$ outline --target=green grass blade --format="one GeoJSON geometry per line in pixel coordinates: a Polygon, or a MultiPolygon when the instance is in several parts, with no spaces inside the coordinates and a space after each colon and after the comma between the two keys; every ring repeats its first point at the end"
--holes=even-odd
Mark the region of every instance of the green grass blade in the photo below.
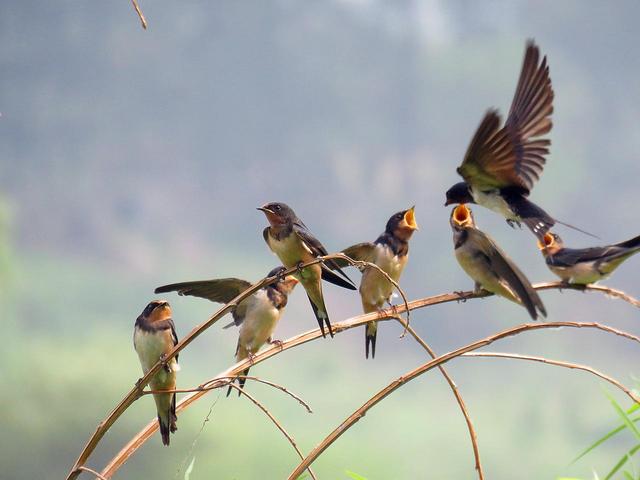
{"type": "Polygon", "coordinates": [[[611,395],[607,394],[608,397],[614,408],[625,424],[631,431],[635,435],[638,440],[640,440],[640,431],[622,408],[617,402],[611,395]]]}
{"type": "MultiPolygon", "coordinates": [[[[612,430],[607,433],[583,451],[574,459],[569,463],[572,464],[577,461],[585,455],[618,433],[627,428],[627,424],[623,424],[612,430]]],[[[640,421],[640,417],[635,417],[637,418],[630,419],[634,422],[640,421]]]]}
{"type": "Polygon", "coordinates": [[[367,480],[366,478],[354,472],[346,470],[345,473],[354,480],[367,480]]]}
{"type": "Polygon", "coordinates": [[[605,478],[605,480],[610,480],[611,478],[629,459],[633,455],[640,449],[640,444],[634,447],[625,455],[621,458],[617,464],[616,464],[605,478]]]}

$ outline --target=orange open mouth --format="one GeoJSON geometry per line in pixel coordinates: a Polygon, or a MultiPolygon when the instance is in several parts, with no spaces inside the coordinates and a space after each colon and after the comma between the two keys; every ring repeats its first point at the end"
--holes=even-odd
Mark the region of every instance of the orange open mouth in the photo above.
{"type": "Polygon", "coordinates": [[[412,230],[416,230],[419,228],[415,218],[415,206],[412,206],[410,209],[405,212],[404,216],[404,220],[408,228],[412,230]]]}
{"type": "Polygon", "coordinates": [[[459,225],[463,225],[471,221],[470,211],[465,204],[460,204],[454,209],[453,216],[454,221],[459,225]]]}
{"type": "Polygon", "coordinates": [[[554,244],[555,240],[552,234],[550,233],[546,233],[543,238],[542,241],[538,241],[538,246],[540,250],[543,250],[547,248],[552,246],[554,244]]]}

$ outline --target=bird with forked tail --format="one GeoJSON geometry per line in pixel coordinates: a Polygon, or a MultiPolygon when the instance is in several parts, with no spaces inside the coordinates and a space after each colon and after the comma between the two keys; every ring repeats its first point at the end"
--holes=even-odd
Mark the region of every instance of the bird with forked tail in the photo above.
{"type": "MultiPolygon", "coordinates": [[[[232,314],[234,321],[224,327],[239,326],[240,330],[235,355],[238,362],[248,358],[252,358],[265,343],[278,343],[272,337],[274,331],[288,301],[288,297],[298,282],[293,276],[281,277],[285,269],[280,266],[270,271],[266,277],[278,277],[276,281],[264,287],[238,303],[232,314]]],[[[186,295],[204,298],[213,302],[228,303],[252,285],[243,279],[232,278],[217,279],[177,283],[163,286],[156,288],[155,293],[161,293],[177,291],[179,295],[186,295]]],[[[238,378],[239,388],[244,388],[246,378],[238,378]]],[[[242,372],[242,376],[247,376],[249,372],[249,367],[242,372]]],[[[227,397],[232,389],[230,386],[227,392],[227,397]]]]}
{"type": "Polygon", "coordinates": [[[560,236],[554,233],[547,232],[542,240],[538,244],[548,267],[552,272],[561,278],[563,282],[584,285],[595,283],[607,277],[626,260],[640,251],[640,235],[629,240],[612,245],[579,249],[566,248],[560,236]]]}
{"type": "MultiPolygon", "coordinates": [[[[389,218],[384,231],[373,243],[367,242],[356,244],[343,250],[343,253],[354,260],[370,262],[376,265],[394,280],[398,282],[408,260],[409,246],[409,241],[414,231],[418,229],[415,217],[415,207],[410,208],[396,213],[389,218]]],[[[359,289],[364,313],[374,312],[382,309],[385,302],[389,302],[394,286],[380,272],[373,268],[366,268],[363,273],[359,289]]],[[[369,322],[365,327],[365,356],[375,358],[378,322],[369,322]]],[[[347,266],[348,262],[341,260],[335,260],[339,266],[347,266]]]]}
{"type": "Polygon", "coordinates": [[[524,222],[539,240],[557,222],[591,236],[591,234],[553,218],[545,211],[527,198],[534,184],[542,173],[551,141],[543,136],[551,131],[554,93],[552,88],[546,56],[541,61],[538,47],[530,40],[527,44],[522,68],[509,114],[504,125],[500,128],[501,118],[496,109],[491,109],[486,113],[470,143],[462,163],[456,170],[465,180],[454,185],[446,192],[445,206],[457,203],[476,203],[503,215],[511,226],[524,222]]]}
{"type": "MultiPolygon", "coordinates": [[[[135,322],[133,342],[145,375],[158,361],[163,359],[174,347],[178,342],[174,324],[171,315],[171,308],[168,302],[161,300],[154,300],[147,305],[135,322]]],[[[167,446],[170,444],[170,433],[177,431],[176,400],[175,393],[154,393],[153,395],[157,410],[158,421],[163,444],[167,446]]],[[[178,363],[178,354],[161,368],[151,379],[149,383],[150,388],[155,391],[170,390],[175,390],[176,384],[176,372],[180,370],[178,363]]]]}
{"type": "Polygon", "coordinates": [[[546,310],[539,296],[526,277],[490,237],[476,227],[472,212],[464,203],[454,208],[451,213],[450,222],[453,232],[453,239],[456,259],[465,272],[475,281],[475,291],[479,293],[483,289],[508,299],[525,307],[533,320],[537,320],[539,314],[546,317],[546,310]]]}
{"type": "MultiPolygon", "coordinates": [[[[291,268],[313,260],[318,257],[328,255],[327,250],[298,217],[292,209],[284,203],[272,202],[257,208],[264,213],[270,225],[264,229],[263,234],[264,239],[271,251],[277,255],[285,267],[291,268]]],[[[357,289],[349,277],[342,272],[333,259],[324,263],[311,265],[300,269],[294,275],[301,283],[307,294],[322,334],[325,338],[325,324],[329,333],[333,338],[333,333],[324,300],[321,281],[325,280],[338,286],[352,290],[357,289]],[[337,275],[331,269],[336,270],[341,276],[337,275]]]]}

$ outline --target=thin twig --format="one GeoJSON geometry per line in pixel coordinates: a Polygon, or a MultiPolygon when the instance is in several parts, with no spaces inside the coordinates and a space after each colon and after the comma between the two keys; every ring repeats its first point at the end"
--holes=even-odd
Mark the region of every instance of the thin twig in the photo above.
{"type": "Polygon", "coordinates": [[[136,12],[141,22],[143,29],[147,30],[147,23],[143,13],[142,12],[137,2],[137,0],[131,0],[131,1],[136,12]]]}
{"type": "MultiPolygon", "coordinates": [[[[484,480],[484,474],[481,463],[479,448],[477,441],[477,434],[465,403],[456,384],[442,365],[439,365],[438,368],[450,386],[453,393],[465,419],[469,433],[475,460],[475,468],[478,474],[480,480],[484,480]]],[[[432,359],[438,358],[435,352],[418,334],[414,329],[404,322],[404,321],[399,315],[396,318],[412,336],[428,353],[432,359]]]]}
{"type": "Polygon", "coordinates": [[[558,366],[570,369],[576,369],[586,371],[610,383],[618,388],[631,398],[634,403],[640,403],[640,397],[636,396],[631,390],[615,379],[589,366],[585,365],[556,360],[550,359],[543,357],[510,353],[494,352],[468,352],[460,356],[465,357],[485,357],[506,358],[522,360],[527,360],[552,365],[558,366]]]}
{"type": "MultiPolygon", "coordinates": [[[[245,391],[230,380],[228,381],[228,385],[236,390],[247,398],[252,402],[265,413],[268,417],[287,439],[292,446],[298,454],[301,459],[304,459],[304,457],[293,438],[269,411],[265,406],[260,403],[257,399],[245,391]]],[[[306,469],[314,480],[318,480],[310,467],[306,469]]]]}
{"type": "Polygon", "coordinates": [[[93,475],[97,478],[101,480],[107,480],[105,477],[96,471],[90,468],[85,466],[83,466],[79,467],[80,470],[85,471],[93,475]]]}
{"type": "Polygon", "coordinates": [[[129,407],[134,402],[142,395],[142,390],[156,373],[168,362],[206,330],[234,308],[243,300],[265,286],[273,283],[283,276],[297,272],[299,268],[303,268],[336,258],[342,258],[343,254],[320,257],[300,265],[285,270],[281,274],[265,278],[252,285],[218,310],[207,320],[193,329],[165,356],[163,361],[159,361],[137,382],[135,386],[97,427],[95,431],[89,439],[67,476],[67,480],[75,480],[81,472],[78,467],[85,464],[89,457],[108,430],[115,422],[129,407]]]}
{"type": "Polygon", "coordinates": [[[344,433],[359,420],[373,407],[397,389],[417,377],[432,369],[466,353],[481,348],[498,340],[525,332],[542,329],[563,327],[586,328],[595,328],[628,338],[640,343],[640,337],[603,325],[592,322],[587,323],[579,322],[549,322],[545,323],[531,323],[523,324],[484,338],[440,356],[406,373],[392,382],[374,395],[348,417],[319,444],[306,457],[294,470],[287,479],[290,480],[297,479],[306,468],[313,463],[318,456],[323,452],[344,433]]]}
{"type": "MultiPolygon", "coordinates": [[[[208,391],[226,386],[226,382],[222,382],[218,381],[223,377],[218,377],[215,382],[211,383],[208,382],[193,388],[168,390],[145,390],[141,393],[144,395],[150,395],[160,393],[184,393],[203,392],[208,391]]],[[[310,414],[313,412],[310,406],[299,396],[289,390],[285,387],[274,382],[269,381],[253,376],[248,376],[241,375],[237,376],[226,377],[229,379],[239,379],[250,380],[270,386],[283,392],[299,402],[310,414]]]]}
{"type": "MultiPolygon", "coordinates": [[[[469,292],[441,294],[412,301],[405,305],[398,305],[391,309],[361,315],[333,325],[335,333],[371,322],[387,320],[399,313],[440,304],[489,296],[488,292],[469,292]]],[[[68,475],[67,480],[75,480],[80,473],[79,466],[85,463],[106,432],[120,416],[141,394],[142,389],[153,375],[163,366],[159,361],[125,397],[98,427],[86,444],[68,475]]],[[[169,360],[188,345],[203,332],[236,306],[240,302],[264,286],[274,282],[279,278],[274,276],[257,282],[221,308],[206,321],[196,327],[180,341],[166,357],[165,362],[169,360]]],[[[145,427],[121,450],[103,470],[102,474],[108,478],[150,437],[157,427],[157,421],[152,421],[145,427]]],[[[620,291],[598,285],[581,286],[567,285],[560,282],[550,282],[535,285],[536,290],[561,289],[570,289],[584,291],[598,291],[623,300],[639,308],[640,301],[620,291]]],[[[253,360],[255,364],[289,349],[321,337],[320,329],[316,329],[293,337],[280,345],[267,348],[257,353],[253,360]]],[[[247,359],[227,369],[221,376],[237,375],[251,365],[247,359]]],[[[178,406],[178,412],[187,407],[207,393],[205,392],[196,392],[182,400],[178,406]]],[[[335,258],[345,258],[341,253],[318,258],[301,266],[305,267],[335,258]]],[[[297,272],[298,266],[286,270],[283,275],[297,272]]]]}

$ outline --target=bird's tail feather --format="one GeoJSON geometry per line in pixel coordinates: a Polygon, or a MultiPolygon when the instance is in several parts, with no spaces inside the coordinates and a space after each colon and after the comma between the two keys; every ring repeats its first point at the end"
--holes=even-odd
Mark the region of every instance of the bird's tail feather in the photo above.
{"type": "MultiPolygon", "coordinates": [[[[238,385],[241,390],[243,389],[246,382],[246,378],[237,378],[238,385]]],[[[250,368],[247,368],[240,374],[245,377],[248,375],[250,368]]],[[[232,391],[233,387],[229,386],[226,395],[228,397],[232,391]]],[[[238,396],[240,396],[242,391],[238,391],[238,396]]]]}
{"type": "Polygon", "coordinates": [[[365,327],[365,355],[368,360],[370,351],[371,353],[371,358],[374,359],[375,357],[376,342],[377,336],[377,322],[369,322],[365,327]]]}
{"type": "Polygon", "coordinates": [[[322,310],[318,307],[310,297],[308,297],[318,323],[320,329],[324,338],[326,338],[325,327],[325,323],[331,337],[335,336],[334,335],[327,312],[326,311],[326,307],[322,310]]]}
{"type": "Polygon", "coordinates": [[[569,224],[556,219],[555,222],[582,233],[591,237],[598,239],[600,239],[601,238],[596,235],[569,224]]]}

